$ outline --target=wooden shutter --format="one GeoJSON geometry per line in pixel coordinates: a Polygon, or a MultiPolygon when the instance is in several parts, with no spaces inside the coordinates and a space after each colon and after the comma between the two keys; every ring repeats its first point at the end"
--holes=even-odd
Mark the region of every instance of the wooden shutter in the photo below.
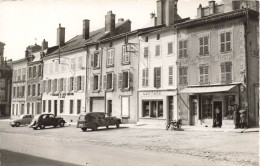
{"type": "Polygon", "coordinates": [[[203,37],[202,37],[200,38],[199,38],[200,52],[200,53],[198,54],[203,55],[203,37]]]}
{"type": "Polygon", "coordinates": [[[185,67],[183,73],[184,74],[183,81],[184,84],[187,84],[188,83],[187,79],[188,81],[188,74],[187,76],[188,72],[187,74],[188,67],[185,67]]]}
{"type": "Polygon", "coordinates": [[[77,77],[74,77],[73,90],[73,91],[77,91],[77,77]]]}
{"type": "Polygon", "coordinates": [[[199,67],[200,79],[200,84],[203,84],[204,82],[204,72],[203,67],[205,66],[201,66],[199,67]]]}
{"type": "Polygon", "coordinates": [[[173,49],[172,42],[169,42],[168,45],[168,54],[172,54],[173,53],[173,49]]]}
{"type": "Polygon", "coordinates": [[[81,76],[81,89],[80,90],[84,91],[85,87],[84,89],[85,83],[84,85],[85,81],[85,76],[81,76]]]}
{"type": "Polygon", "coordinates": [[[154,83],[154,87],[159,88],[161,85],[161,69],[159,66],[158,68],[154,68],[154,78],[155,76],[154,83]]]}
{"type": "Polygon", "coordinates": [[[90,86],[91,90],[94,90],[94,76],[91,76],[90,79],[90,86]]]}
{"type": "Polygon", "coordinates": [[[118,76],[118,89],[122,89],[122,85],[123,77],[123,73],[119,73],[118,76]]]}
{"type": "Polygon", "coordinates": [[[96,89],[100,90],[101,88],[101,82],[102,84],[101,79],[101,75],[98,75],[98,88],[96,89]]]}
{"type": "Polygon", "coordinates": [[[209,36],[205,36],[207,37],[204,37],[204,54],[208,54],[209,53],[208,44],[209,46],[209,42],[208,39],[209,41],[209,36]]]}
{"type": "Polygon", "coordinates": [[[40,84],[39,83],[38,86],[40,85],[40,89],[39,87],[38,90],[40,90],[40,93],[43,93],[44,90],[43,89],[44,85],[43,87],[43,81],[40,81],[40,84]]]}
{"type": "Polygon", "coordinates": [[[225,63],[221,63],[221,83],[225,83],[226,81],[226,75],[225,72],[226,74],[225,67],[225,63]]]}
{"type": "Polygon", "coordinates": [[[51,80],[51,91],[53,94],[54,90],[54,80],[51,80]]]}
{"type": "Polygon", "coordinates": [[[186,59],[188,57],[187,50],[187,40],[186,40],[184,41],[183,42],[183,55],[186,59]]]}
{"type": "Polygon", "coordinates": [[[220,49],[221,52],[225,52],[225,35],[223,32],[220,36],[221,50],[220,49]]]}
{"type": "Polygon", "coordinates": [[[94,54],[91,54],[91,67],[94,67],[94,54]]]}
{"type": "Polygon", "coordinates": [[[205,76],[204,75],[205,79],[204,77],[204,83],[207,84],[209,83],[209,76],[208,78],[209,74],[209,66],[206,65],[204,68],[204,72],[205,76]]]}
{"type": "Polygon", "coordinates": [[[60,92],[60,79],[56,79],[56,85],[57,83],[56,87],[56,91],[59,92],[60,92]]]}
{"type": "Polygon", "coordinates": [[[226,67],[226,83],[231,83],[232,81],[232,63],[231,62],[227,62],[225,63],[226,67]]]}
{"type": "Polygon", "coordinates": [[[227,32],[226,35],[226,51],[231,51],[231,32],[227,32]]]}
{"type": "Polygon", "coordinates": [[[67,92],[70,92],[71,91],[70,80],[71,82],[71,77],[67,78],[68,80],[67,85],[68,83],[67,88],[67,92]]]}
{"type": "Polygon", "coordinates": [[[66,88],[67,78],[64,78],[63,81],[63,91],[66,92],[68,90],[66,88]]]}
{"type": "Polygon", "coordinates": [[[111,65],[114,65],[114,59],[115,53],[115,49],[112,49],[111,54],[111,65]]]}
{"type": "Polygon", "coordinates": [[[132,88],[133,86],[133,72],[132,74],[129,70],[128,73],[128,88],[132,88]]]}
{"type": "Polygon", "coordinates": [[[169,66],[169,79],[168,77],[169,81],[168,84],[171,85],[173,84],[173,66],[169,66]]]}
{"type": "Polygon", "coordinates": [[[104,75],[103,78],[103,89],[106,90],[107,88],[107,75],[104,75]]]}
{"type": "Polygon", "coordinates": [[[143,69],[142,72],[143,72],[142,75],[142,86],[145,87],[145,75],[146,77],[145,70],[147,69],[143,69]]]}
{"type": "Polygon", "coordinates": [[[116,91],[117,87],[116,89],[117,85],[117,75],[115,74],[113,74],[113,85],[112,86],[114,91],[116,91]]]}
{"type": "Polygon", "coordinates": [[[148,47],[144,47],[144,58],[148,58],[148,47]]]}

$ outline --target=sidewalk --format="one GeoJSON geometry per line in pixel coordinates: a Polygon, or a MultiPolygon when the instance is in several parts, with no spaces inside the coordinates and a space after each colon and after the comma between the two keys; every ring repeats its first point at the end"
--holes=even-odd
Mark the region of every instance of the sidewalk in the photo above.
{"type": "MultiPolygon", "coordinates": [[[[259,128],[238,129],[230,128],[214,128],[210,127],[196,126],[190,126],[186,125],[181,128],[185,131],[199,131],[216,132],[233,132],[240,133],[255,132],[259,132],[259,128]]],[[[137,128],[157,129],[161,129],[165,130],[166,128],[167,127],[163,124],[121,124],[122,127],[137,128]]]]}

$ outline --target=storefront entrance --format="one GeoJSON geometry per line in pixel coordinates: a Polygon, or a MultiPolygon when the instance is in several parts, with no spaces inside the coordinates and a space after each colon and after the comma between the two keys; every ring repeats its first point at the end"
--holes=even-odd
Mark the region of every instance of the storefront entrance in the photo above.
{"type": "Polygon", "coordinates": [[[213,110],[214,108],[213,113],[213,127],[221,127],[222,125],[222,101],[214,101],[213,104],[213,110]]]}
{"type": "Polygon", "coordinates": [[[192,105],[190,113],[190,125],[194,126],[195,124],[196,126],[196,122],[198,118],[198,100],[196,99],[192,99],[192,105]]]}

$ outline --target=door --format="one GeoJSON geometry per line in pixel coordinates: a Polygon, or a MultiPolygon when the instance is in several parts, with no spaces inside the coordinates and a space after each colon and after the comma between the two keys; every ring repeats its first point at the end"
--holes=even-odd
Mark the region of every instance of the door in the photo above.
{"type": "Polygon", "coordinates": [[[169,96],[168,99],[168,109],[169,113],[168,111],[169,120],[168,118],[169,121],[174,119],[174,109],[173,100],[173,96],[169,96]]]}
{"type": "Polygon", "coordinates": [[[221,127],[222,125],[222,101],[214,101],[213,104],[213,126],[216,127],[221,127]]]}
{"type": "Polygon", "coordinates": [[[57,116],[57,100],[54,100],[54,115],[57,116]]]}
{"type": "Polygon", "coordinates": [[[196,123],[198,118],[198,100],[196,99],[192,99],[192,105],[190,113],[190,123],[193,127],[196,123]]]}
{"type": "Polygon", "coordinates": [[[108,109],[107,112],[109,116],[112,116],[112,100],[108,100],[107,105],[108,108],[106,109],[108,109]]]}

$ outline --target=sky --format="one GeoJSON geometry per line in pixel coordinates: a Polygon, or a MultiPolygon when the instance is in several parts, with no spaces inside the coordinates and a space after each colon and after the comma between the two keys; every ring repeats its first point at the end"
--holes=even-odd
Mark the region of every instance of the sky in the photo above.
{"type": "MultiPolygon", "coordinates": [[[[65,27],[65,42],[77,35],[82,34],[82,22],[85,18],[90,20],[90,31],[104,27],[105,23],[105,16],[107,12],[111,10],[116,16],[117,21],[119,18],[130,19],[132,23],[132,30],[141,28],[149,21],[151,12],[156,12],[156,0],[54,0],[0,0],[0,41],[5,43],[4,57],[5,55],[8,59],[17,60],[25,57],[25,50],[28,45],[32,45],[36,43],[40,46],[43,40],[44,39],[48,41],[49,47],[56,46],[56,36],[57,28],[60,22],[62,27],[65,27]]],[[[196,17],[198,5],[207,6],[209,0],[178,0],[178,14],[183,18],[190,17],[191,19],[196,17]]],[[[222,0],[216,0],[217,3],[222,0]]]]}

